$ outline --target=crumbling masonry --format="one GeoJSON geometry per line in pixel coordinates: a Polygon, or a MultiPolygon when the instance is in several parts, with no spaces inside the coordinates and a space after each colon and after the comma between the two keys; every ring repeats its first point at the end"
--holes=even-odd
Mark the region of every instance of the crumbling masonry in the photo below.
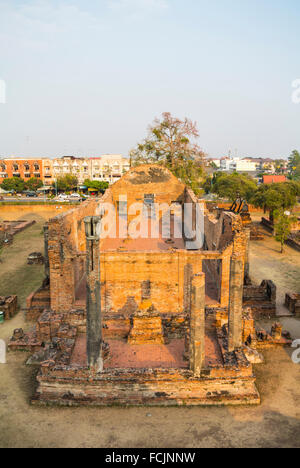
{"type": "MultiPolygon", "coordinates": [[[[32,402],[37,403],[52,403],[64,405],[197,405],[258,404],[260,399],[255,383],[251,360],[258,342],[271,342],[272,337],[256,335],[251,309],[243,304],[247,288],[254,287],[249,280],[248,244],[251,238],[239,215],[224,210],[216,216],[205,209],[195,195],[166,169],[158,166],[142,166],[133,169],[107,191],[100,201],[93,200],[49,221],[45,231],[45,261],[46,278],[44,287],[31,296],[28,306],[28,317],[38,322],[30,335],[17,330],[10,344],[11,349],[28,349],[35,352],[29,363],[39,363],[38,388],[32,402]],[[157,228],[157,236],[134,238],[123,233],[121,225],[129,226],[135,219],[129,206],[142,201],[144,217],[150,230],[157,228]],[[202,238],[198,246],[195,240],[199,228],[195,214],[199,208],[203,216],[202,238]],[[119,215],[117,226],[113,226],[106,207],[108,203],[114,206],[119,215]],[[154,216],[147,210],[152,203],[163,205],[162,211],[154,216]],[[164,237],[162,227],[168,216],[171,220],[169,235],[164,237]],[[186,206],[191,206],[190,228],[186,229],[186,206]],[[49,310],[41,312],[48,291],[49,310]],[[107,230],[116,228],[116,235],[103,235],[107,230]],[[174,234],[179,229],[184,235],[180,238],[174,234]]],[[[269,282],[265,287],[274,300],[274,292],[269,282]]],[[[273,339],[281,343],[284,338],[278,336],[278,327],[273,339]]],[[[254,293],[254,289],[247,296],[250,303],[254,293]]]]}

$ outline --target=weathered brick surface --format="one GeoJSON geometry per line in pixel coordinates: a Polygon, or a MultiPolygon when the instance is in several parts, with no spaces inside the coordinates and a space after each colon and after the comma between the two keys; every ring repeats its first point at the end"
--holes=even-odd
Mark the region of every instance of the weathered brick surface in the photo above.
{"type": "Polygon", "coordinates": [[[276,313],[276,293],[277,295],[276,285],[272,281],[268,280],[264,280],[259,287],[252,284],[248,286],[244,286],[243,293],[243,302],[245,306],[251,307],[254,316],[256,320],[266,317],[275,317],[276,313]]]}
{"type": "Polygon", "coordinates": [[[93,375],[87,368],[56,366],[53,361],[43,363],[38,378],[39,385],[32,403],[53,403],[63,405],[96,405],[100,406],[115,405],[153,405],[157,406],[182,405],[188,406],[199,405],[226,405],[259,404],[260,398],[254,382],[251,366],[242,368],[214,369],[214,375],[209,375],[200,379],[195,378],[192,372],[187,370],[173,369],[111,369],[105,370],[99,375],[93,375]]]}
{"type": "Polygon", "coordinates": [[[285,304],[289,311],[297,317],[300,317],[300,294],[288,293],[287,292],[285,300],[285,304]]]}
{"type": "MultiPolygon", "coordinates": [[[[248,268],[249,235],[240,216],[222,210],[215,217],[204,208],[204,243],[201,248],[188,246],[185,239],[163,239],[161,235],[156,239],[103,239],[95,242],[85,235],[84,221],[104,213],[104,202],[111,202],[118,210],[120,201],[126,196],[128,205],[149,199],[161,204],[176,203],[182,207],[187,203],[192,203],[192,230],[196,228],[195,212],[200,205],[196,196],[167,170],[160,167],[143,166],[131,171],[109,189],[101,200],[88,202],[73,210],[49,221],[48,247],[49,257],[51,314],[45,312],[39,317],[34,339],[46,342],[50,352],[42,363],[38,377],[39,387],[34,402],[52,402],[62,404],[89,404],[94,405],[123,404],[143,405],[258,404],[259,398],[254,382],[253,370],[243,351],[245,341],[250,346],[256,342],[253,317],[250,312],[243,311],[244,275],[248,268]],[[76,330],[87,334],[87,344],[78,338],[74,346],[67,342],[62,344],[62,354],[57,352],[56,340],[73,340],[71,324],[76,330]],[[91,339],[105,359],[98,373],[95,363],[99,354],[91,361],[91,339]],[[134,347],[140,347],[144,349],[143,368],[134,347]],[[166,368],[156,359],[160,352],[166,368]],[[173,350],[171,365],[166,357],[173,350]],[[101,331],[97,325],[102,322],[101,331]]],[[[275,295],[273,285],[269,282],[263,285],[264,292],[273,304],[275,295]]],[[[175,209],[172,209],[172,230],[175,225],[175,209]]],[[[128,224],[137,215],[128,215],[128,224]]],[[[248,289],[249,299],[256,292],[248,289]]],[[[261,343],[271,342],[262,338],[261,343]]],[[[162,211],[168,213],[168,207],[162,211]]]]}
{"type": "Polygon", "coordinates": [[[133,317],[133,324],[128,338],[128,342],[133,345],[142,344],[164,344],[163,332],[162,323],[161,317],[149,317],[133,317]]]}
{"type": "Polygon", "coordinates": [[[36,322],[44,310],[50,308],[50,285],[48,284],[43,286],[36,291],[30,294],[26,300],[26,320],[29,321],[36,322]]]}
{"type": "Polygon", "coordinates": [[[17,311],[18,305],[18,301],[17,296],[13,295],[14,296],[0,296],[0,310],[5,313],[4,314],[4,319],[7,320],[13,318],[17,311]]]}

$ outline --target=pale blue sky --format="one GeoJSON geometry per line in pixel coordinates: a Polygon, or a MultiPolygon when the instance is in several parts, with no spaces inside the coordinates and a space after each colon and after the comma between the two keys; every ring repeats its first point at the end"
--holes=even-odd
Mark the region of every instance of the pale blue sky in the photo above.
{"type": "Polygon", "coordinates": [[[201,148],[212,156],[222,156],[231,149],[244,156],[262,156],[287,157],[292,150],[300,147],[300,106],[292,103],[292,82],[300,76],[300,0],[33,0],[0,0],[0,79],[5,79],[7,86],[7,103],[0,105],[0,156],[60,156],[64,154],[95,156],[104,153],[127,153],[146,133],[147,126],[165,110],[179,117],[189,117],[198,122],[201,148]]]}

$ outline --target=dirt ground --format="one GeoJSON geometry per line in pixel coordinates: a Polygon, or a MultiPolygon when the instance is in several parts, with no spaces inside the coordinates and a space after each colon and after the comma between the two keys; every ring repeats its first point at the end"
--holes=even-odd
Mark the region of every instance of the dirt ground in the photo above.
{"type": "MultiPolygon", "coordinates": [[[[50,447],[163,448],[241,447],[300,447],[300,365],[293,364],[291,357],[292,349],[277,349],[265,351],[265,363],[255,367],[258,387],[262,397],[262,403],[260,407],[196,408],[107,408],[101,409],[75,408],[47,408],[31,407],[28,402],[34,388],[34,369],[23,365],[27,355],[9,353],[7,365],[0,365],[0,447],[50,447]]],[[[274,280],[279,286],[279,306],[286,290],[300,291],[300,254],[287,247],[285,255],[278,254],[278,244],[269,237],[265,241],[251,243],[251,270],[253,278],[258,281],[266,278],[274,280]]],[[[42,273],[37,266],[28,270],[25,263],[27,253],[31,248],[29,233],[36,244],[42,243],[41,228],[38,224],[16,237],[14,246],[7,249],[4,255],[4,262],[0,266],[0,288],[8,292],[10,286],[14,293],[19,291],[21,302],[32,286],[39,283],[39,279],[42,273]],[[29,275],[31,280],[27,282],[29,275]]],[[[0,326],[0,339],[8,339],[14,329],[24,325],[22,311],[13,320],[0,326]]],[[[293,338],[300,338],[300,321],[292,318],[282,318],[284,325],[292,332],[293,338]]]]}

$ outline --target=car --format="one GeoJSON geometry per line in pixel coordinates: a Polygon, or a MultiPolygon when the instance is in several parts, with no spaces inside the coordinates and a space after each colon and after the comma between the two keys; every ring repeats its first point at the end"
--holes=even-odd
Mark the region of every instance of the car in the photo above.
{"type": "Polygon", "coordinates": [[[37,198],[38,196],[36,192],[27,192],[26,195],[26,197],[31,198],[37,198]]]}

